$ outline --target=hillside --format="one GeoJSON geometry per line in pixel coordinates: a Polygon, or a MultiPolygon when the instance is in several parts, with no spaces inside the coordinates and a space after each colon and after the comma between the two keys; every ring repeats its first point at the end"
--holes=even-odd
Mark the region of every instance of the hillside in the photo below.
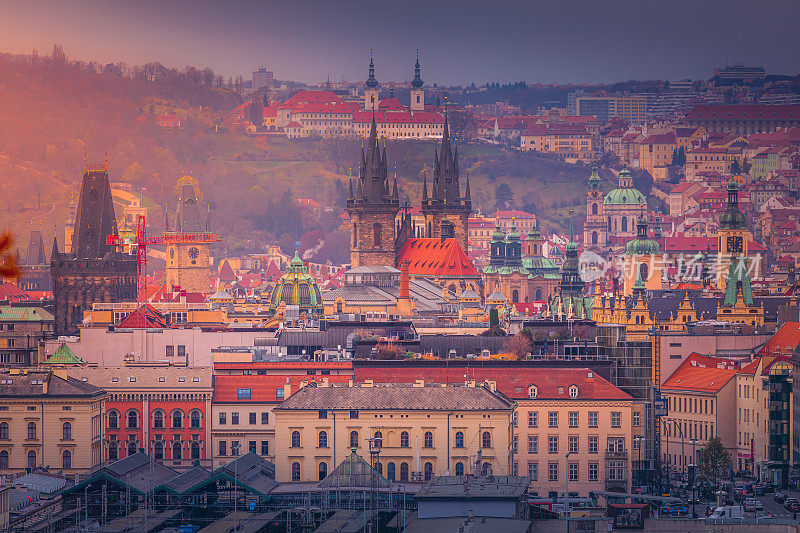
{"type": "MultiPolygon", "coordinates": [[[[0,171],[3,193],[0,197],[0,227],[9,227],[23,241],[30,229],[41,229],[48,240],[56,226],[61,234],[71,195],[77,191],[85,152],[90,161],[101,161],[107,154],[111,181],[127,181],[151,208],[154,230],[159,231],[163,204],[174,205],[174,183],[184,171],[199,179],[204,199],[212,205],[212,228],[223,237],[216,254],[263,250],[265,243],[278,241],[284,249],[312,249],[307,256],[316,260],[346,261],[347,235],[338,228],[345,199],[348,169],[359,161],[360,140],[289,140],[281,137],[255,138],[226,129],[228,112],[240,101],[234,92],[214,86],[214,75],[188,68],[180,72],[152,64],[141,67],[112,66],[69,61],[65,58],[0,56],[0,171]],[[293,198],[311,198],[330,210],[317,217],[297,210],[293,198]],[[183,122],[180,129],[163,129],[156,125],[157,114],[173,111],[183,122]]],[[[517,208],[534,210],[542,218],[544,230],[564,230],[568,208],[582,206],[587,168],[502,148],[471,144],[459,146],[462,172],[469,169],[474,205],[485,212],[494,211],[497,186],[509,185],[517,208]]],[[[392,167],[396,166],[402,196],[418,206],[423,174],[431,169],[434,146],[430,141],[389,142],[387,151],[392,167]]]]}

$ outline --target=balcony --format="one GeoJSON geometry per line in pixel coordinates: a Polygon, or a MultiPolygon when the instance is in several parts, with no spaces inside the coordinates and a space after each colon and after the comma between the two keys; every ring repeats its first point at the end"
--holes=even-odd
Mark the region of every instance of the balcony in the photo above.
{"type": "Polygon", "coordinates": [[[606,460],[628,460],[628,450],[623,451],[606,451],[606,460]]]}

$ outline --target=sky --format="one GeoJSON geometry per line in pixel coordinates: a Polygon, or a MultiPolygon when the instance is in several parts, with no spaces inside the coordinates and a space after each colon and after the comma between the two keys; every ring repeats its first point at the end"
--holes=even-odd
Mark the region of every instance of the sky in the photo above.
{"type": "Polygon", "coordinates": [[[277,79],[315,83],[327,79],[365,80],[371,48],[374,53],[378,81],[403,81],[412,78],[415,52],[419,49],[425,83],[454,84],[524,81],[531,83],[604,83],[634,79],[708,79],[716,66],[735,63],[764,65],[769,73],[796,74],[800,68],[800,2],[796,0],[563,0],[540,1],[476,0],[330,0],[322,1],[300,0],[0,0],[0,52],[27,53],[34,49],[48,54],[54,43],[62,44],[69,58],[135,64],[157,61],[169,66],[207,66],[225,76],[246,75],[261,65],[273,70],[277,79]]]}

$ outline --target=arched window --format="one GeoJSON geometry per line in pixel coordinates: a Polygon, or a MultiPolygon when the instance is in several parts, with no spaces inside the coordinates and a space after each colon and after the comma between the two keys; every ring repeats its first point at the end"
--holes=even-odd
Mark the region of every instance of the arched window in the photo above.
{"type": "Polygon", "coordinates": [[[137,444],[135,441],[130,441],[128,442],[127,451],[127,456],[131,456],[135,455],[138,451],[137,444]]]}
{"type": "Polygon", "coordinates": [[[164,447],[163,442],[159,441],[157,441],[154,445],[154,459],[159,460],[163,460],[164,458],[164,447]]]}
{"type": "Polygon", "coordinates": [[[31,469],[35,468],[37,460],[36,453],[34,450],[30,450],[27,455],[27,467],[31,469]]]}
{"type": "Polygon", "coordinates": [[[164,429],[164,412],[160,410],[156,410],[153,414],[153,429],[164,429]]]}
{"type": "Polygon", "coordinates": [[[482,435],[482,447],[485,448],[491,448],[491,436],[489,432],[488,431],[484,431],[482,435]]]}
{"type": "Polygon", "coordinates": [[[381,244],[382,225],[377,222],[373,224],[373,239],[375,248],[380,248],[381,244]]]}
{"type": "Polygon", "coordinates": [[[119,413],[115,410],[111,410],[108,414],[108,427],[111,429],[117,429],[119,426],[119,413]]]}
{"type": "Polygon", "coordinates": [[[383,467],[382,463],[378,462],[376,464],[376,471],[380,474],[382,475],[383,473],[383,467]]]}
{"type": "Polygon", "coordinates": [[[457,462],[455,466],[455,475],[459,476],[464,474],[464,467],[463,463],[459,462],[457,462]]]}
{"type": "Polygon", "coordinates": [[[592,244],[598,244],[598,235],[596,231],[593,231],[591,236],[591,240],[592,244]]]}
{"type": "Polygon", "coordinates": [[[300,465],[297,461],[292,464],[292,481],[300,481],[300,465]]]}
{"type": "Polygon", "coordinates": [[[9,425],[7,422],[0,422],[0,440],[7,440],[10,438],[9,425]]]}
{"type": "Polygon", "coordinates": [[[484,462],[482,466],[482,472],[483,476],[487,476],[491,475],[491,464],[488,462],[484,462]]]}
{"type": "Polygon", "coordinates": [[[387,465],[387,476],[386,476],[389,481],[393,482],[395,481],[396,471],[396,467],[394,462],[389,462],[387,465]]]}
{"type": "Polygon", "coordinates": [[[400,481],[403,482],[408,482],[409,480],[409,467],[408,463],[404,462],[403,461],[400,465],[400,481]]]}
{"type": "Polygon", "coordinates": [[[118,456],[117,442],[115,441],[111,441],[109,442],[108,453],[108,460],[117,460],[118,456]]]}
{"type": "Polygon", "coordinates": [[[172,412],[172,428],[182,428],[183,412],[180,410],[176,410],[172,412]]]}
{"type": "Polygon", "coordinates": [[[201,415],[200,411],[196,410],[193,410],[190,414],[190,427],[193,428],[200,428],[201,426],[201,415]]]}
{"type": "Polygon", "coordinates": [[[7,451],[3,450],[4,451],[0,451],[0,469],[8,469],[9,467],[9,455],[7,451]]]}
{"type": "Polygon", "coordinates": [[[410,446],[409,439],[409,435],[407,431],[402,431],[400,435],[400,447],[406,448],[410,446]]]}
{"type": "Polygon", "coordinates": [[[318,447],[321,448],[326,448],[328,447],[327,436],[327,432],[325,431],[320,431],[319,434],[318,443],[318,447]]]}
{"type": "Polygon", "coordinates": [[[198,442],[192,442],[191,447],[191,459],[200,459],[200,443],[198,442]]]}
{"type": "Polygon", "coordinates": [[[537,288],[535,294],[535,300],[538,301],[542,301],[543,297],[543,294],[541,288],[537,288]]]}
{"type": "Polygon", "coordinates": [[[640,263],[639,273],[643,282],[646,282],[648,279],[648,273],[649,275],[648,267],[646,263],[640,263]]]}
{"type": "Polygon", "coordinates": [[[613,217],[609,216],[608,217],[607,231],[612,231],[612,218],[613,217]]]}
{"type": "Polygon", "coordinates": [[[358,443],[359,441],[359,436],[358,432],[354,430],[350,432],[350,447],[352,448],[356,448],[360,445],[358,443]]]}
{"type": "Polygon", "coordinates": [[[378,431],[377,430],[374,434],[374,439],[373,443],[375,448],[382,448],[382,432],[378,431]]]}
{"type": "Polygon", "coordinates": [[[302,447],[301,446],[300,434],[299,431],[294,431],[292,432],[291,441],[291,447],[296,448],[302,447]]]}
{"type": "Polygon", "coordinates": [[[519,293],[516,289],[512,291],[512,302],[514,303],[518,303],[519,301],[519,293]]]}
{"type": "Polygon", "coordinates": [[[36,439],[37,430],[36,425],[34,422],[29,422],[27,426],[27,438],[30,440],[36,439]]]}
{"type": "Polygon", "coordinates": [[[328,468],[327,463],[325,462],[320,462],[318,472],[319,476],[319,480],[322,481],[327,476],[328,468]]]}
{"type": "Polygon", "coordinates": [[[459,431],[455,433],[455,447],[458,448],[463,448],[464,446],[464,436],[463,432],[459,431]]]}
{"type": "Polygon", "coordinates": [[[624,232],[626,232],[628,228],[628,221],[627,217],[623,216],[621,222],[621,230],[624,232]]]}
{"type": "Polygon", "coordinates": [[[432,432],[428,431],[426,431],[424,435],[424,447],[427,448],[432,448],[433,446],[433,436],[432,432]]]}
{"type": "Polygon", "coordinates": [[[132,410],[127,413],[127,427],[130,428],[137,428],[138,426],[138,413],[134,410],[132,410]]]}
{"type": "Polygon", "coordinates": [[[62,440],[72,440],[71,426],[71,422],[64,422],[62,426],[62,440]]]}
{"type": "Polygon", "coordinates": [[[172,445],[172,459],[175,460],[180,460],[182,457],[182,449],[181,442],[179,441],[174,441],[172,445]]]}
{"type": "Polygon", "coordinates": [[[598,213],[598,204],[593,202],[591,210],[593,215],[597,215],[598,213]]]}
{"type": "Polygon", "coordinates": [[[62,454],[62,469],[63,469],[67,470],[72,468],[71,462],[71,458],[72,456],[70,451],[69,450],[65,450],[62,454]]]}
{"type": "Polygon", "coordinates": [[[431,462],[426,462],[424,465],[424,477],[425,481],[429,481],[432,478],[433,474],[433,466],[431,462]]]}

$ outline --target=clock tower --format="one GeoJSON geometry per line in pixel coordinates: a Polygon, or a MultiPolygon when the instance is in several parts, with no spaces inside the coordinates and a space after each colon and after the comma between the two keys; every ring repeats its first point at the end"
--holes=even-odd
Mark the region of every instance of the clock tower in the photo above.
{"type": "Polygon", "coordinates": [[[597,171],[597,167],[594,167],[588,182],[586,220],[584,224],[584,232],[583,241],[585,249],[603,250],[607,243],[607,233],[608,225],[604,218],[602,183],[597,171]]]}
{"type": "MultiPolygon", "coordinates": [[[[746,216],[740,210],[738,201],[739,197],[738,184],[734,181],[730,181],[727,187],[728,196],[727,209],[720,217],[718,235],[718,253],[720,257],[719,266],[725,265],[744,258],[744,262],[748,262],[748,243],[751,237],[747,224],[746,216]]],[[[720,267],[717,276],[717,287],[721,290],[726,290],[728,269],[720,267]]]]}
{"type": "Polygon", "coordinates": [[[174,224],[170,227],[168,219],[166,223],[165,237],[181,235],[181,238],[168,243],[166,249],[166,270],[165,283],[168,290],[173,290],[177,287],[187,292],[206,293],[211,290],[209,265],[210,261],[210,243],[204,239],[193,241],[192,235],[208,233],[208,211],[205,222],[201,220],[200,193],[197,180],[186,174],[177,183],[178,200],[174,224]]]}

